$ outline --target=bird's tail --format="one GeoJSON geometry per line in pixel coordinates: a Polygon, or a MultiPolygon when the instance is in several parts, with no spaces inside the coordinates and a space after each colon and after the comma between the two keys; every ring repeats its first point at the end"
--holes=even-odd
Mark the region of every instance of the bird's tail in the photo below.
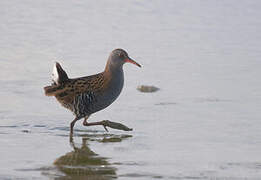
{"type": "Polygon", "coordinates": [[[55,95],[64,91],[63,86],[63,84],[67,82],[69,79],[66,72],[62,69],[61,65],[57,62],[56,61],[53,68],[52,77],[53,85],[44,87],[45,95],[48,96],[55,96],[55,95]]]}
{"type": "Polygon", "coordinates": [[[63,84],[65,82],[69,79],[66,72],[65,72],[61,66],[58,62],[55,62],[53,69],[52,75],[52,79],[55,84],[60,85],[58,84],[63,84]]]}
{"type": "Polygon", "coordinates": [[[63,87],[58,85],[58,86],[54,84],[53,85],[44,87],[45,95],[48,96],[55,96],[55,95],[64,91],[64,88],[63,87]]]}

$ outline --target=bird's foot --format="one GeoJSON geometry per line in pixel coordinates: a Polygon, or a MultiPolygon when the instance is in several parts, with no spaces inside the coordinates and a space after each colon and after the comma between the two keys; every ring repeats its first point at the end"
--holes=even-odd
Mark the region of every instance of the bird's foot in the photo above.
{"type": "Polygon", "coordinates": [[[107,120],[103,120],[102,122],[104,127],[106,131],[108,131],[106,127],[107,126],[111,128],[121,130],[128,131],[132,131],[133,129],[126,126],[120,123],[114,122],[107,120]]]}
{"type": "Polygon", "coordinates": [[[107,120],[102,120],[104,121],[94,122],[89,123],[86,121],[83,122],[84,127],[85,126],[89,126],[102,125],[107,132],[108,132],[107,126],[108,127],[115,129],[127,131],[132,131],[132,128],[130,128],[120,123],[114,122],[107,120]]]}

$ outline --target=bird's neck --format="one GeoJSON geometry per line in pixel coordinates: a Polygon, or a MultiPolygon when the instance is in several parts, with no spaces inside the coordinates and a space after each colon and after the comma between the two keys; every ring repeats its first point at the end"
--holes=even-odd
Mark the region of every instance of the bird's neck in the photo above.
{"type": "Polygon", "coordinates": [[[123,67],[122,65],[118,66],[114,66],[113,63],[112,65],[110,61],[108,61],[105,68],[104,72],[105,76],[113,78],[117,78],[118,76],[118,78],[122,77],[123,79],[123,67]]]}
{"type": "Polygon", "coordinates": [[[108,62],[104,71],[104,75],[108,83],[108,88],[111,89],[109,88],[115,89],[116,94],[118,92],[119,94],[123,86],[124,82],[124,76],[122,64],[121,66],[114,66],[108,62]]]}
{"type": "Polygon", "coordinates": [[[109,104],[113,102],[119,95],[123,87],[124,81],[124,75],[122,66],[120,67],[114,67],[107,63],[106,67],[103,73],[105,77],[107,83],[106,88],[105,94],[104,94],[103,98],[107,99],[108,101],[105,102],[110,102],[109,104]]]}

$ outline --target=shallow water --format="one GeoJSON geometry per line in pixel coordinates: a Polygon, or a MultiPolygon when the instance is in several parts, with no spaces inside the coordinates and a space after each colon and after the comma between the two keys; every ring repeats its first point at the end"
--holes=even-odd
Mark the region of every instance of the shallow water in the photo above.
{"type": "Polygon", "coordinates": [[[0,87],[0,145],[0,179],[147,179],[222,179],[252,180],[261,178],[261,158],[260,154],[261,144],[261,85],[260,81],[261,53],[261,21],[260,14],[261,2],[257,0],[249,1],[234,0],[224,1],[175,0],[157,1],[88,1],[26,0],[22,2],[17,0],[10,1],[2,0],[0,4],[0,87]],[[90,118],[92,122],[105,119],[123,123],[135,130],[130,132],[111,130],[107,133],[102,127],[83,127],[81,122],[76,123],[74,139],[69,138],[69,124],[73,118],[72,114],[63,108],[52,98],[44,96],[42,87],[49,84],[53,62],[58,60],[72,78],[96,73],[103,70],[107,57],[111,50],[119,47],[126,49],[131,57],[144,66],[141,70],[132,65],[125,65],[125,87],[117,101],[107,109],[95,114],[90,118]],[[135,89],[142,84],[158,86],[160,90],[154,93],[141,93],[135,89]]]}

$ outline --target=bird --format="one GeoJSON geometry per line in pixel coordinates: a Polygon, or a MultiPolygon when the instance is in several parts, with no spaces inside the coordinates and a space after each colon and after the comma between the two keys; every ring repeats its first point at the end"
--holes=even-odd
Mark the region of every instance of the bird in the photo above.
{"type": "MultiPolygon", "coordinates": [[[[69,78],[65,71],[58,62],[55,62],[53,69],[52,76],[52,85],[44,87],[44,91],[46,96],[54,96],[59,103],[64,107],[68,109],[73,113],[75,117],[70,124],[70,133],[73,134],[73,129],[76,122],[84,117],[83,125],[88,126],[103,125],[106,131],[107,130],[106,126],[111,126],[107,123],[111,121],[87,122],[87,119],[93,114],[99,111],[104,109],[113,103],[121,93],[124,83],[124,78],[123,65],[126,63],[131,63],[141,68],[141,65],[129,57],[128,53],[124,50],[119,48],[120,49],[114,49],[110,54],[107,61],[104,71],[93,75],[76,78],[69,78]]],[[[115,126],[123,124],[111,122],[112,129],[115,126]]],[[[133,130],[127,128],[123,127],[128,130],[133,130]]]]}

